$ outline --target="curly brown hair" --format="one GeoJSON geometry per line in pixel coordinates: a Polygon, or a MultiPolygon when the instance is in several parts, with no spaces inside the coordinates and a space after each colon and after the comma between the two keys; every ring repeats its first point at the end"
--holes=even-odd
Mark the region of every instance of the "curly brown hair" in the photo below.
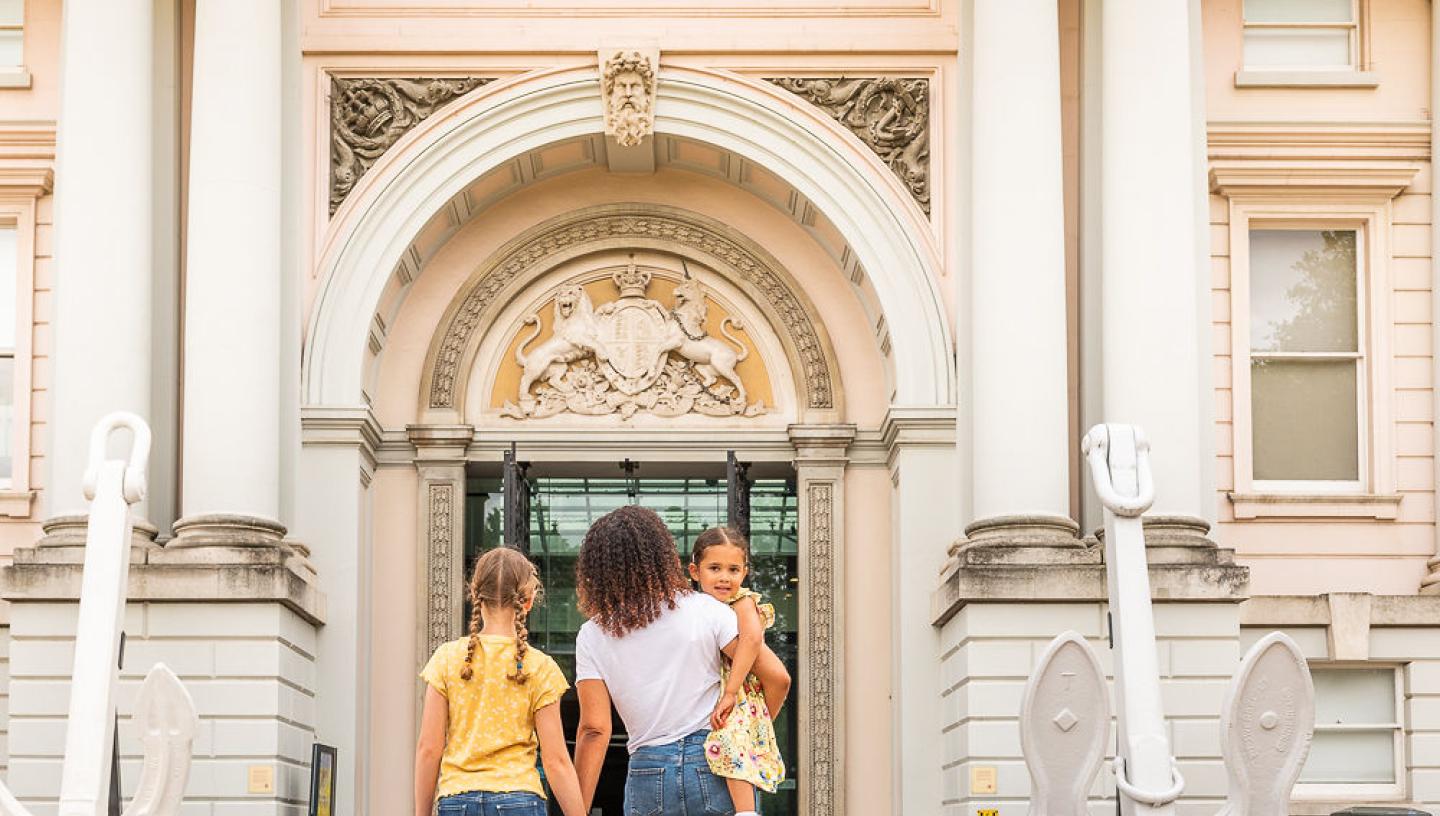
{"type": "Polygon", "coordinates": [[[676,609],[678,597],[691,591],[684,574],[672,535],[657,514],[648,509],[632,505],[619,508],[596,520],[585,534],[576,564],[576,585],[580,610],[605,632],[616,637],[644,627],[659,618],[665,608],[676,609]]]}

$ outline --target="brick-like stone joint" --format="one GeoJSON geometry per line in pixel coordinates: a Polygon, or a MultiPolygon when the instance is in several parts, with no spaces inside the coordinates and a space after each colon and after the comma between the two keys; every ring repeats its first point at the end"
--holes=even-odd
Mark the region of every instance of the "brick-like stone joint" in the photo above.
{"type": "MultiPolygon", "coordinates": [[[[967,537],[951,547],[951,558],[932,597],[932,621],[941,626],[968,603],[1105,601],[1108,597],[1102,530],[1077,541],[1078,546],[1038,546],[1030,542],[985,544],[986,539],[967,528],[967,537]]],[[[1202,601],[1239,603],[1248,597],[1249,568],[1235,564],[1233,550],[1218,547],[1208,536],[1208,523],[1191,517],[1156,515],[1143,518],[1152,596],[1158,601],[1202,601]]]]}

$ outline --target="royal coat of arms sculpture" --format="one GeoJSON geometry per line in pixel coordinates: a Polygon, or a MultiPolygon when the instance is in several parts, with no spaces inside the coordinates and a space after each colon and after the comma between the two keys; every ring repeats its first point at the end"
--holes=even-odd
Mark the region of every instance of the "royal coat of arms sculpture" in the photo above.
{"type": "Polygon", "coordinates": [[[758,416],[767,410],[761,402],[748,403],[745,387],[735,367],[749,355],[749,348],[728,329],[743,331],[741,321],[727,315],[719,325],[720,337],[709,336],[705,327],[708,309],[704,287],[687,272],[674,291],[674,304],[669,308],[646,295],[654,273],[638,267],[633,261],[610,276],[620,297],[596,308],[582,285],[567,284],[554,297],[552,335],[532,348],[543,330],[539,313],[526,315],[523,324],[533,327],[515,351],[521,371],[517,402],[505,402],[500,414],[517,419],[543,418],[567,412],[584,415],[619,415],[626,420],[642,411],[668,418],[694,413],[715,417],[758,416]]]}

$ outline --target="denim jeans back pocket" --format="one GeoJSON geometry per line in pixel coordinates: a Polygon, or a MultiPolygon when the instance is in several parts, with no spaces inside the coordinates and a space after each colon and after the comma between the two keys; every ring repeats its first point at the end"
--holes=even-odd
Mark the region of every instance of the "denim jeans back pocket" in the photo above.
{"type": "Polygon", "coordinates": [[[662,768],[631,768],[628,773],[625,789],[625,816],[660,816],[664,811],[664,784],[666,769],[662,768]]]}
{"type": "Polygon", "coordinates": [[[546,816],[547,811],[544,800],[532,794],[523,801],[501,802],[496,804],[494,810],[497,816],[546,816]]]}
{"type": "Polygon", "coordinates": [[[469,806],[473,802],[463,798],[455,796],[441,798],[437,808],[437,816],[478,816],[479,812],[478,805],[472,813],[469,806]]]}

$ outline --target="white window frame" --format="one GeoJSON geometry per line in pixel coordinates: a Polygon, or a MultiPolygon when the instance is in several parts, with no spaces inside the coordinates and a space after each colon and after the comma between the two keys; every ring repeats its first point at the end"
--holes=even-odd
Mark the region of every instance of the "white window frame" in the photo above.
{"type": "Polygon", "coordinates": [[[1390,378],[1389,240],[1391,200],[1347,202],[1322,196],[1308,201],[1301,190],[1289,197],[1236,197],[1231,200],[1230,227],[1230,302],[1234,455],[1234,495],[1237,519],[1263,515],[1362,516],[1394,519],[1397,507],[1390,378]],[[1253,478],[1252,406],[1251,387],[1249,242],[1251,229],[1288,229],[1354,229],[1357,233],[1357,345],[1361,357],[1357,365],[1358,479],[1354,481],[1258,480],[1253,478]],[[1258,500],[1242,506],[1239,496],[1258,500]]]}
{"type": "Polygon", "coordinates": [[[1368,4],[1360,0],[1351,0],[1351,21],[1346,23],[1326,22],[1253,22],[1245,17],[1248,0],[1241,0],[1242,31],[1241,54],[1242,61],[1247,71],[1293,71],[1316,72],[1359,71],[1365,67],[1367,49],[1363,34],[1368,15],[1368,4]],[[1244,35],[1253,30],[1309,30],[1314,29],[1349,29],[1349,63],[1344,65],[1306,66],[1251,66],[1245,55],[1244,35]]]}
{"type": "Polygon", "coordinates": [[[31,77],[26,67],[25,22],[26,18],[27,0],[21,0],[21,21],[19,25],[9,25],[0,23],[0,31],[19,31],[21,35],[21,60],[19,65],[13,66],[0,66],[0,88],[13,88],[28,89],[31,85],[31,77]]]}
{"type": "MultiPolygon", "coordinates": [[[[1378,800],[1401,801],[1406,797],[1407,766],[1405,752],[1405,698],[1402,665],[1356,661],[1311,661],[1311,670],[1386,670],[1391,672],[1394,685],[1395,722],[1363,725],[1364,730],[1373,730],[1382,726],[1391,728],[1393,736],[1393,764],[1395,781],[1391,783],[1297,783],[1293,789],[1292,801],[1359,802],[1378,800]]],[[[1347,726],[1327,725],[1316,723],[1315,732],[1349,730],[1347,726]]]]}
{"type": "Polygon", "coordinates": [[[31,452],[30,439],[32,415],[31,409],[32,393],[34,266],[38,196],[44,187],[28,192],[14,193],[0,186],[0,224],[16,229],[16,301],[14,361],[14,403],[11,439],[11,468],[9,473],[0,473],[0,517],[30,518],[33,495],[30,484],[31,452]]]}

